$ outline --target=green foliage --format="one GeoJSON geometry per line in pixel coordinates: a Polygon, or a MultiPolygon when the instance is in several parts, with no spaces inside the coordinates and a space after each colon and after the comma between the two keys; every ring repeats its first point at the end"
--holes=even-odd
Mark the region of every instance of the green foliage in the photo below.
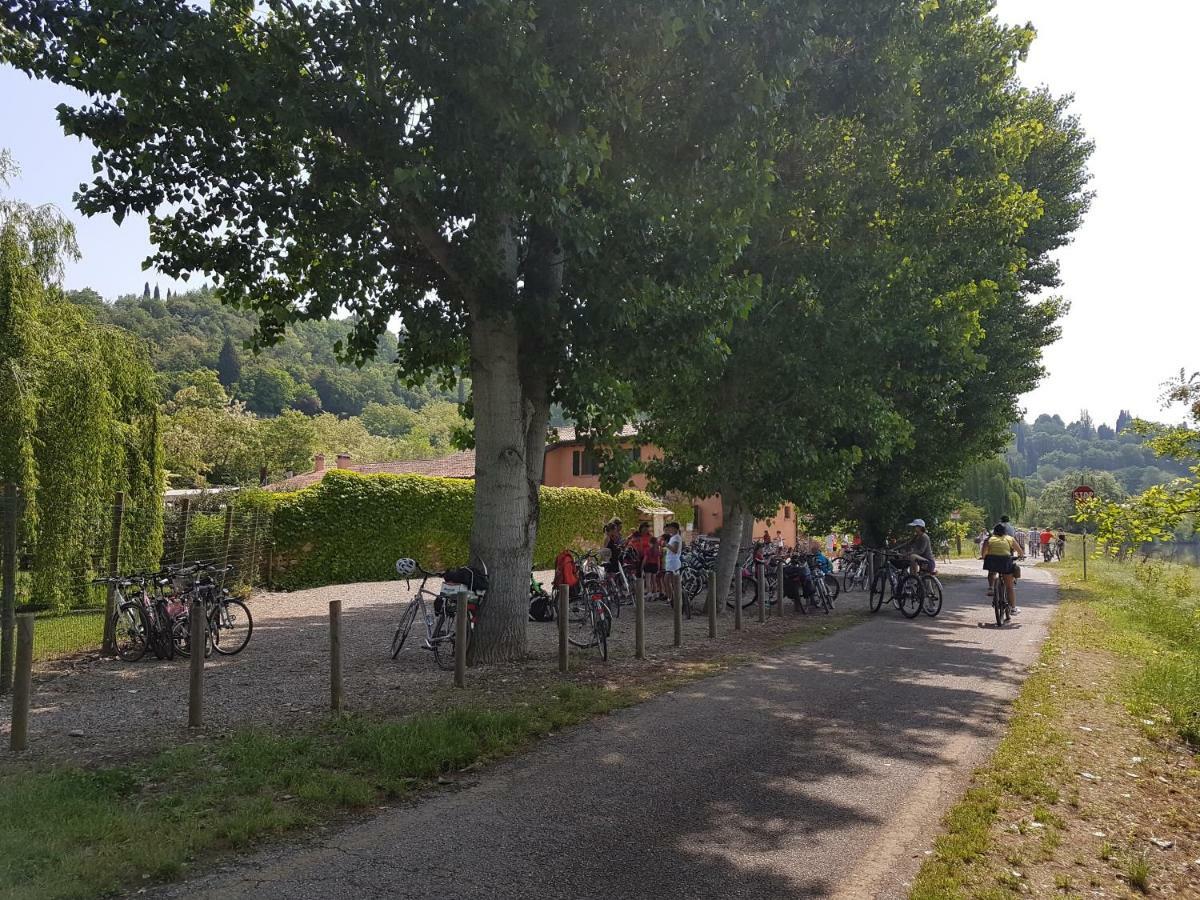
{"type": "Polygon", "coordinates": [[[1048,484],[1040,494],[1037,504],[1038,526],[1050,528],[1055,531],[1076,530],[1076,505],[1072,492],[1081,485],[1087,484],[1093,487],[1101,501],[1115,502],[1123,500],[1127,495],[1111,473],[1074,471],[1066,474],[1048,484]]]}
{"type": "MultiPolygon", "coordinates": [[[[333,470],[315,487],[273,497],[276,582],[287,589],[294,589],[334,583],[393,579],[395,559],[409,555],[430,569],[464,564],[468,559],[475,485],[471,480],[430,478],[413,475],[368,475],[333,470]]],[[[637,508],[658,505],[648,494],[625,490],[615,497],[595,490],[575,488],[541,488],[541,517],[534,561],[538,567],[550,567],[556,554],[566,547],[587,547],[602,544],[602,524],[616,515],[626,522],[638,521],[637,508]]]]}
{"type": "Polygon", "coordinates": [[[1023,515],[1026,503],[1025,486],[1019,479],[1012,478],[1007,463],[998,456],[968,466],[963,481],[963,495],[983,508],[985,521],[993,524],[1000,521],[1001,516],[1007,515],[1015,522],[1023,515]]]}
{"type": "MultiPolygon", "coordinates": [[[[1078,509],[1077,520],[1092,524],[1101,544],[1112,554],[1122,556],[1148,544],[1171,541],[1184,530],[1195,532],[1200,516],[1200,465],[1193,465],[1187,470],[1188,475],[1166,484],[1154,485],[1127,501],[1114,503],[1112,498],[1100,497],[1078,509]]],[[[1200,462],[1200,373],[1189,377],[1182,371],[1178,380],[1166,383],[1163,399],[1169,404],[1183,403],[1192,422],[1172,427],[1155,426],[1140,419],[1131,423],[1131,430],[1145,437],[1155,453],[1183,465],[1200,462]]]]}
{"type": "MultiPolygon", "coordinates": [[[[0,482],[14,481],[25,499],[22,539],[34,558],[32,593],[35,601],[61,607],[78,601],[80,584],[92,571],[96,535],[104,533],[114,493],[124,491],[127,505],[147,511],[136,527],[127,530],[119,553],[123,565],[151,565],[161,551],[161,453],[156,390],[144,347],[125,333],[96,326],[85,309],[65,301],[53,280],[61,254],[73,252],[71,227],[54,216],[0,199],[0,482]]],[[[0,157],[0,184],[8,174],[0,157]]]]}

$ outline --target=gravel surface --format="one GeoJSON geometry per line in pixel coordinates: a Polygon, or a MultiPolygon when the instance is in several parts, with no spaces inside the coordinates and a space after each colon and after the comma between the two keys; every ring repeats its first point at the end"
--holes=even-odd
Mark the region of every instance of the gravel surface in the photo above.
{"type": "MultiPolygon", "coordinates": [[[[400,581],[343,585],[286,593],[260,593],[249,600],[255,627],[248,647],[236,657],[213,656],[206,661],[204,729],[198,732],[187,729],[188,660],[160,661],[149,654],[137,664],[91,655],[43,663],[36,668],[30,730],[30,748],[23,761],[69,760],[83,764],[105,763],[244,726],[306,724],[327,715],[329,702],[328,601],[342,600],[343,678],[347,709],[399,716],[457,702],[479,702],[480,690],[453,691],[451,673],[438,669],[431,654],[410,641],[397,660],[390,660],[390,644],[401,608],[419,584],[400,581]]],[[[721,620],[721,638],[710,642],[704,616],[684,622],[684,649],[674,650],[671,610],[662,602],[647,603],[647,648],[650,664],[633,660],[634,610],[626,607],[615,623],[608,666],[596,665],[598,651],[580,651],[572,658],[581,678],[622,680],[680,660],[759,648],[791,631],[819,626],[825,618],[787,615],[760,626],[753,610],[747,610],[745,632],[732,633],[732,613],[721,620]]],[[[529,623],[530,658],[518,665],[476,667],[467,678],[485,694],[501,693],[533,678],[557,678],[557,629],[553,623],[529,623]]],[[[8,741],[11,698],[0,698],[0,740],[8,741]]],[[[838,613],[861,610],[867,605],[864,593],[848,594],[838,613]]],[[[553,572],[536,573],[543,584],[550,584],[553,572]]]]}
{"type": "MultiPolygon", "coordinates": [[[[1022,615],[1008,628],[983,627],[991,615],[981,578],[948,582],[947,605],[940,618],[906,621],[894,609],[817,643],[784,651],[547,740],[530,753],[468,778],[422,803],[390,810],[298,846],[273,848],[195,881],[158,892],[162,897],[349,898],[777,898],[781,897],[896,898],[907,896],[907,885],[939,830],[938,821],[994,747],[1020,683],[1046,634],[1057,593],[1049,573],[1029,567],[1021,586],[1022,615]]],[[[944,568],[978,576],[978,563],[968,561],[944,568]]]]}

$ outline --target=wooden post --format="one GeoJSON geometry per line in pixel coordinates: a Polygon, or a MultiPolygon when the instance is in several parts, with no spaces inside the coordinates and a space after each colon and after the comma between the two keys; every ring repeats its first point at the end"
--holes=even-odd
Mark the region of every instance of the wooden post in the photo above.
{"type": "Polygon", "coordinates": [[[456,688],[466,688],[465,678],[467,654],[468,628],[470,615],[469,606],[469,592],[463,591],[458,594],[455,624],[455,669],[454,682],[456,688]]]}
{"type": "Polygon", "coordinates": [[[330,696],[331,710],[335,713],[341,713],[343,709],[343,699],[341,641],[340,632],[342,604],[341,599],[329,600],[330,672],[330,696]]]}
{"type": "Polygon", "coordinates": [[[229,564],[229,560],[233,528],[234,508],[233,500],[229,500],[226,505],[223,537],[222,566],[222,584],[224,584],[225,578],[225,570],[229,564]]]}
{"type": "Polygon", "coordinates": [[[3,498],[0,502],[0,512],[3,516],[3,524],[0,528],[3,544],[0,548],[0,696],[12,690],[14,665],[15,609],[17,569],[17,533],[19,525],[17,488],[15,484],[9,483],[4,486],[3,498]]]}
{"type": "Polygon", "coordinates": [[[560,673],[566,673],[568,669],[568,639],[569,595],[570,589],[566,584],[558,586],[558,610],[557,614],[558,634],[558,661],[560,673]]]}
{"type": "Polygon", "coordinates": [[[31,676],[34,638],[34,614],[25,613],[17,617],[16,652],[16,668],[13,689],[12,719],[10,737],[10,750],[19,752],[26,749],[32,684],[31,676]]]}
{"type": "Polygon", "coordinates": [[[181,527],[178,562],[182,565],[186,561],[187,541],[187,535],[190,518],[190,498],[185,497],[180,501],[181,515],[181,527]]]}
{"type": "MultiPolygon", "coordinates": [[[[110,546],[108,573],[111,578],[119,575],[120,557],[120,549],[123,533],[123,522],[126,493],[118,491],[115,495],[111,525],[110,546]]],[[[117,587],[114,583],[108,587],[103,628],[102,655],[115,655],[115,622],[117,587]]]]}
{"type": "Polygon", "coordinates": [[[672,605],[673,611],[673,646],[679,648],[682,644],[682,606],[683,602],[681,577],[677,571],[669,574],[673,599],[672,605]]]}
{"type": "Polygon", "coordinates": [[[258,552],[257,541],[260,512],[256,511],[253,522],[251,537],[250,560],[247,572],[247,583],[252,589],[257,582],[258,564],[258,552]]]}
{"type": "Polygon", "coordinates": [[[778,564],[777,573],[777,591],[776,602],[777,608],[776,613],[778,617],[782,617],[784,614],[785,589],[784,584],[784,563],[781,558],[778,564]]]}
{"type": "Polygon", "coordinates": [[[760,625],[766,622],[766,592],[765,563],[758,563],[756,566],[756,578],[758,614],[758,618],[760,625]]]}
{"type": "Polygon", "coordinates": [[[644,577],[635,580],[635,659],[645,659],[645,584],[644,577]]]}
{"type": "Polygon", "coordinates": [[[207,626],[204,603],[199,597],[193,597],[189,609],[190,644],[189,648],[190,656],[189,701],[188,728],[200,728],[203,723],[203,680],[205,644],[205,637],[207,626]]]}
{"type": "Polygon", "coordinates": [[[717,636],[717,615],[718,611],[717,596],[717,575],[715,571],[708,572],[707,591],[707,600],[706,605],[708,617],[709,633],[709,638],[714,640],[717,636]]]}

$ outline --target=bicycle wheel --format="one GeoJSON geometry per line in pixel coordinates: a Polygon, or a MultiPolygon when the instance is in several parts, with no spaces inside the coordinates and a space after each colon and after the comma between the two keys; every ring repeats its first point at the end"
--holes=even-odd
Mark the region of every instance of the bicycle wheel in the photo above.
{"type": "Polygon", "coordinates": [[[823,578],[818,578],[814,580],[815,592],[813,601],[813,605],[824,610],[827,615],[831,611],[832,605],[829,598],[828,590],[823,578]]]}
{"type": "Polygon", "coordinates": [[[391,659],[396,659],[403,648],[412,627],[419,612],[420,602],[415,598],[407,606],[401,616],[400,621],[394,634],[391,646],[391,659]]]}
{"type": "Polygon", "coordinates": [[[882,569],[876,574],[871,586],[869,604],[870,612],[875,613],[879,611],[889,590],[890,584],[887,571],[882,569]]]}
{"type": "Polygon", "coordinates": [[[241,601],[231,598],[221,599],[215,614],[210,621],[213,649],[220,654],[232,656],[244,649],[250,638],[253,628],[252,617],[246,605],[241,601]]]}
{"type": "Polygon", "coordinates": [[[594,605],[589,597],[591,592],[585,591],[585,595],[571,602],[569,608],[568,631],[568,641],[571,645],[581,649],[587,649],[595,646],[597,639],[597,634],[594,616],[594,605]]]}
{"type": "Polygon", "coordinates": [[[602,608],[594,618],[596,633],[596,639],[595,643],[599,645],[602,661],[608,661],[608,639],[612,626],[612,619],[610,614],[606,608],[602,608]]]}
{"type": "Polygon", "coordinates": [[[943,600],[943,594],[940,581],[933,575],[927,574],[922,576],[922,587],[924,594],[923,612],[930,617],[936,617],[941,611],[943,600]]]}
{"type": "Polygon", "coordinates": [[[837,599],[840,593],[840,585],[838,580],[834,575],[826,574],[823,579],[829,599],[831,609],[833,604],[837,599]]]}
{"type": "Polygon", "coordinates": [[[997,627],[1003,626],[1007,610],[1007,588],[1002,575],[997,575],[993,599],[993,606],[997,627]]]}
{"type": "Polygon", "coordinates": [[[137,603],[128,602],[121,605],[114,615],[113,625],[114,643],[117,656],[123,661],[135,662],[141,659],[147,650],[150,630],[144,612],[137,603]]]}
{"type": "Polygon", "coordinates": [[[442,614],[437,617],[430,642],[433,649],[436,664],[443,670],[453,670],[455,657],[455,619],[453,615],[442,614]]]}
{"type": "Polygon", "coordinates": [[[901,580],[898,586],[899,607],[904,616],[911,619],[920,614],[923,606],[923,593],[919,579],[908,573],[901,575],[901,580]]]}
{"type": "MultiPolygon", "coordinates": [[[[171,637],[175,654],[184,658],[190,658],[192,649],[191,644],[190,614],[185,612],[175,617],[171,624],[171,637]]],[[[213,650],[212,632],[210,628],[205,628],[203,654],[205,658],[211,657],[213,650]]]]}

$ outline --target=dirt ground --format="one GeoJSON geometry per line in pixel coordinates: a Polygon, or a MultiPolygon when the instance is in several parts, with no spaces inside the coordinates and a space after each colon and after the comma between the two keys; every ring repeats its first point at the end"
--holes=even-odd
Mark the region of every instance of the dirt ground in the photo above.
{"type": "MultiPolygon", "coordinates": [[[[343,678],[347,709],[397,717],[455,703],[476,703],[496,693],[519,690],[538,679],[557,680],[557,627],[552,623],[529,623],[529,657],[521,663],[470,669],[468,691],[454,691],[451,673],[438,669],[430,652],[411,642],[397,660],[390,659],[390,644],[401,609],[417,586],[402,581],[340,585],[288,593],[260,593],[249,600],[255,628],[248,647],[237,657],[213,657],[206,661],[203,734],[212,735],[251,725],[290,726],[316,721],[327,713],[329,702],[328,601],[342,600],[343,678]]],[[[136,664],[89,654],[39,664],[35,670],[29,749],[21,762],[70,761],[85,765],[111,763],[196,739],[197,731],[187,729],[188,660],[160,661],[149,655],[136,664]]],[[[734,633],[732,610],[723,610],[717,640],[709,640],[705,616],[684,620],[682,649],[673,648],[672,611],[662,602],[647,603],[647,661],[633,659],[634,613],[627,607],[615,622],[608,664],[599,664],[597,651],[572,651],[573,679],[627,684],[658,676],[673,666],[767,648],[797,631],[825,628],[867,609],[865,593],[844,595],[832,617],[796,615],[787,604],[787,614],[760,626],[754,609],[746,610],[744,631],[734,633]]],[[[0,697],[0,740],[7,742],[12,700],[0,697]]],[[[537,576],[548,585],[551,572],[537,576]]]]}

